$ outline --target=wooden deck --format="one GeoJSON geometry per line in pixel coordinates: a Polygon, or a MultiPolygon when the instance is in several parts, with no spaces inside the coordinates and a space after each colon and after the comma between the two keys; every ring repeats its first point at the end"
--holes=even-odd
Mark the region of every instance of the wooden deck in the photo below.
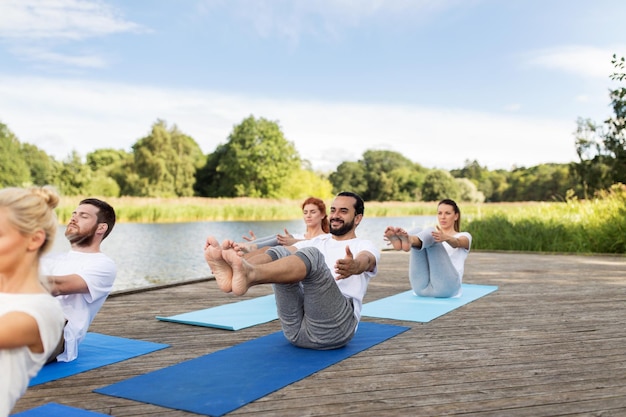
{"type": "MultiPolygon", "coordinates": [[[[236,410],[228,415],[299,416],[357,415],[362,416],[428,416],[451,415],[476,416],[626,416],[626,257],[472,252],[467,260],[465,282],[498,285],[497,291],[425,324],[366,318],[362,320],[410,326],[410,330],[300,381],[236,410]]],[[[219,292],[213,280],[140,292],[114,294],[106,302],[90,330],[111,335],[170,344],[170,348],[32,388],[18,402],[13,412],[26,410],[52,401],[116,416],[190,416],[194,414],[94,393],[93,389],[216,351],[279,330],[277,321],[234,332],[156,321],[155,316],[176,314],[242,300],[219,292]]],[[[409,290],[407,277],[408,255],[401,252],[383,252],[379,275],[371,282],[366,302],[409,290]]],[[[269,294],[269,286],[252,288],[246,298],[269,294]]]]}

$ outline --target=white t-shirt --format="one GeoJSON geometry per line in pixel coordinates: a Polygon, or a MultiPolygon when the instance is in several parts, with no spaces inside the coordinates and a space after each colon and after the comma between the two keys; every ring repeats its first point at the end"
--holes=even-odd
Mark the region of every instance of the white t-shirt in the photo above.
{"type": "Polygon", "coordinates": [[[467,257],[469,253],[471,248],[472,238],[471,234],[467,232],[461,232],[456,234],[453,236],[457,238],[462,236],[466,237],[469,241],[468,249],[462,248],[454,248],[447,243],[448,242],[443,242],[443,246],[446,250],[447,253],[450,258],[452,264],[459,274],[459,278],[461,281],[464,273],[464,264],[467,257]]]}
{"type": "Polygon", "coordinates": [[[37,322],[44,349],[44,353],[34,353],[26,346],[13,349],[0,349],[0,417],[8,416],[15,403],[25,392],[31,379],[38,373],[51,353],[56,347],[61,337],[64,321],[63,312],[59,302],[49,294],[18,294],[0,293],[0,316],[12,312],[18,311],[26,313],[33,317],[37,322]]]}
{"type": "Polygon", "coordinates": [[[346,257],[346,246],[349,246],[353,256],[356,258],[359,252],[363,251],[367,251],[376,257],[376,266],[372,272],[367,271],[358,275],[354,275],[348,278],[335,281],[344,296],[351,298],[353,302],[355,316],[359,321],[362,305],[362,301],[365,295],[370,279],[374,277],[377,273],[377,269],[380,258],[380,252],[372,242],[368,240],[357,238],[341,241],[333,239],[331,234],[321,235],[313,239],[301,241],[294,244],[295,248],[316,247],[324,256],[326,264],[334,277],[335,264],[338,259],[342,259],[346,257]]]}
{"type": "Polygon", "coordinates": [[[89,293],[62,295],[56,297],[61,303],[65,316],[68,321],[64,331],[65,345],[65,351],[58,356],[57,361],[68,362],[78,358],[78,346],[84,338],[88,330],[89,326],[111,291],[116,277],[116,266],[112,259],[100,252],[96,253],[87,253],[70,250],[66,253],[57,254],[43,257],[41,261],[41,270],[44,275],[64,275],[77,274],[83,278],[89,289],[89,293]]]}

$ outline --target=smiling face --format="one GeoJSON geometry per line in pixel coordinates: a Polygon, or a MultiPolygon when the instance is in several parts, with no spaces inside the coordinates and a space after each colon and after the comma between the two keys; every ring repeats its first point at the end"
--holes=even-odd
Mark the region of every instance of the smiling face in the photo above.
{"type": "Polygon", "coordinates": [[[343,196],[336,197],[331,206],[330,213],[330,233],[336,236],[343,236],[353,231],[360,222],[362,215],[356,215],[355,206],[355,200],[353,197],[343,196]]]}

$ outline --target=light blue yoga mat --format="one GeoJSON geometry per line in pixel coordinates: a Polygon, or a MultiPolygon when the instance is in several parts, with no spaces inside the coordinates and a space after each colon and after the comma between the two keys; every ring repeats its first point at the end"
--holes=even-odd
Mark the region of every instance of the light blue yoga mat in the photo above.
{"type": "Polygon", "coordinates": [[[364,304],[362,310],[362,316],[369,317],[392,319],[405,321],[424,322],[428,322],[453,310],[497,290],[497,286],[471,284],[462,284],[462,295],[457,298],[444,298],[422,297],[414,295],[411,290],[392,296],[364,304]]]}
{"type": "Polygon", "coordinates": [[[274,294],[255,298],[190,312],[167,317],[157,316],[157,320],[186,324],[230,330],[237,330],[272,321],[278,318],[277,313],[274,294]]]}
{"type": "Polygon", "coordinates": [[[339,349],[322,351],[298,348],[288,343],[284,336],[280,331],[206,355],[95,390],[99,393],[139,401],[168,408],[188,411],[204,415],[221,416],[351,356],[406,331],[408,327],[365,322],[361,322],[356,334],[346,347],[339,349]]]}
{"type": "Polygon", "coordinates": [[[168,345],[101,334],[97,333],[89,332],[83,341],[79,346],[79,353],[78,358],[70,362],[55,362],[45,365],[33,379],[31,379],[29,386],[32,386],[80,373],[149,353],[168,347],[168,345]]]}
{"type": "Polygon", "coordinates": [[[11,417],[110,417],[109,415],[58,404],[56,403],[50,403],[22,412],[11,415],[11,417]]]}

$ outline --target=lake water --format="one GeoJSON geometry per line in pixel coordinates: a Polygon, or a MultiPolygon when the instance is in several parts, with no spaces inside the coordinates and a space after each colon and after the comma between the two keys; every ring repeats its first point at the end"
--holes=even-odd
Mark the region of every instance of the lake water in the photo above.
{"type": "MultiPolygon", "coordinates": [[[[227,238],[239,241],[252,229],[258,237],[282,233],[284,228],[293,233],[303,233],[303,221],[299,219],[291,221],[274,221],[252,222],[230,221],[153,224],[120,223],[115,225],[113,232],[103,241],[102,250],[116,262],[118,270],[114,291],[124,290],[205,277],[211,274],[203,256],[203,248],[207,236],[214,235],[220,241],[227,238]]],[[[357,230],[357,236],[371,240],[381,249],[388,247],[383,238],[384,229],[390,225],[402,227],[408,229],[436,224],[436,216],[414,216],[410,217],[376,218],[364,218],[357,230]]],[[[64,236],[65,226],[60,226],[51,252],[69,251],[69,244],[64,236]]]]}

